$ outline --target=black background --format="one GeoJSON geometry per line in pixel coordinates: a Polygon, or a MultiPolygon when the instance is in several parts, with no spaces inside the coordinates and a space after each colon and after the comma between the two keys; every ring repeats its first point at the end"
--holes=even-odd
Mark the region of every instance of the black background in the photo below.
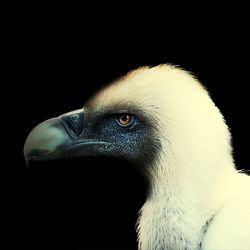
{"type": "Polygon", "coordinates": [[[249,169],[249,128],[248,124],[249,108],[249,50],[245,22],[240,20],[236,23],[222,20],[213,24],[206,25],[197,20],[194,24],[188,24],[184,21],[172,27],[176,20],[164,20],[162,28],[155,25],[150,20],[131,23],[125,20],[125,25],[118,23],[119,12],[109,18],[97,15],[86,18],[87,11],[82,13],[57,9],[25,11],[17,6],[7,14],[5,22],[6,35],[3,37],[6,43],[3,48],[5,53],[3,70],[5,76],[1,87],[2,115],[1,123],[2,129],[1,192],[1,245],[11,247],[49,247],[89,249],[137,249],[135,226],[137,213],[145,200],[146,189],[143,181],[133,167],[122,161],[111,159],[97,159],[89,158],[33,164],[30,169],[26,168],[22,153],[25,138],[34,126],[47,119],[75,109],[81,108],[86,100],[100,87],[130,70],[142,65],[156,65],[162,63],[173,63],[194,72],[210,92],[213,99],[224,115],[233,135],[234,157],[239,169],[249,169]]]}

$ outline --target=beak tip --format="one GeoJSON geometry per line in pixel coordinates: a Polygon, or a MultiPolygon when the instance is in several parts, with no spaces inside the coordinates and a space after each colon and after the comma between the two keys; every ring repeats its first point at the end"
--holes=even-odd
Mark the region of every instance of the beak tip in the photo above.
{"type": "Polygon", "coordinates": [[[29,169],[29,163],[30,159],[27,149],[27,139],[26,139],[23,150],[23,154],[27,169],[28,167],[29,169]]]}
{"type": "Polygon", "coordinates": [[[29,163],[30,159],[25,155],[24,157],[27,169],[28,167],[29,169],[29,163]]]}
{"type": "Polygon", "coordinates": [[[25,163],[26,163],[26,167],[29,168],[29,164],[30,158],[25,152],[26,151],[23,152],[25,163]]]}

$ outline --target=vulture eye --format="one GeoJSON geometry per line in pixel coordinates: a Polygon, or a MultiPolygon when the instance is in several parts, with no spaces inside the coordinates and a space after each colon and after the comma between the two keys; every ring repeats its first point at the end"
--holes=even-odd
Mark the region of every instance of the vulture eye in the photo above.
{"type": "Polygon", "coordinates": [[[132,125],[133,120],[133,116],[128,114],[122,114],[118,116],[117,119],[118,124],[123,127],[127,127],[131,125],[132,125]]]}

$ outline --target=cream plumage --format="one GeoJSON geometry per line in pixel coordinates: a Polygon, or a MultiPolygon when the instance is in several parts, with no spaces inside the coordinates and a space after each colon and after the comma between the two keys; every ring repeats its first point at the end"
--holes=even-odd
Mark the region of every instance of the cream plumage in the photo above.
{"type": "Polygon", "coordinates": [[[26,142],[24,149],[26,160],[33,159],[51,159],[65,157],[65,148],[69,157],[89,155],[115,155],[126,158],[141,166],[146,177],[149,181],[149,195],[140,212],[138,223],[138,234],[139,248],[143,250],[152,249],[250,249],[250,200],[248,196],[250,189],[250,177],[236,170],[232,156],[231,137],[227,126],[219,110],[215,105],[204,87],[189,73],[179,68],[169,65],[162,65],[155,67],[143,67],[133,71],[104,88],[85,104],[84,111],[84,119],[81,110],[42,123],[32,131],[26,142]],[[123,128],[115,123],[115,116],[128,113],[133,119],[133,125],[123,128]],[[53,131],[58,127],[60,132],[53,133],[55,137],[44,142],[44,137],[53,123],[53,131]],[[97,126],[95,122],[101,116],[102,125],[97,126]],[[90,127],[96,132],[88,132],[90,127]]]}

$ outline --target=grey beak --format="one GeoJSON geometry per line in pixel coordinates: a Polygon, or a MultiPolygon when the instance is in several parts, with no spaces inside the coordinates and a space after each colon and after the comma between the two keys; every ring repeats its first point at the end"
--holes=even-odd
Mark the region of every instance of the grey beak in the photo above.
{"type": "Polygon", "coordinates": [[[30,160],[49,160],[67,158],[69,155],[68,147],[69,149],[72,145],[83,144],[87,142],[79,137],[83,133],[84,115],[83,108],[75,111],[67,113],[58,117],[47,120],[41,123],[32,130],[28,136],[25,143],[24,148],[24,155],[27,166],[30,160]]]}

